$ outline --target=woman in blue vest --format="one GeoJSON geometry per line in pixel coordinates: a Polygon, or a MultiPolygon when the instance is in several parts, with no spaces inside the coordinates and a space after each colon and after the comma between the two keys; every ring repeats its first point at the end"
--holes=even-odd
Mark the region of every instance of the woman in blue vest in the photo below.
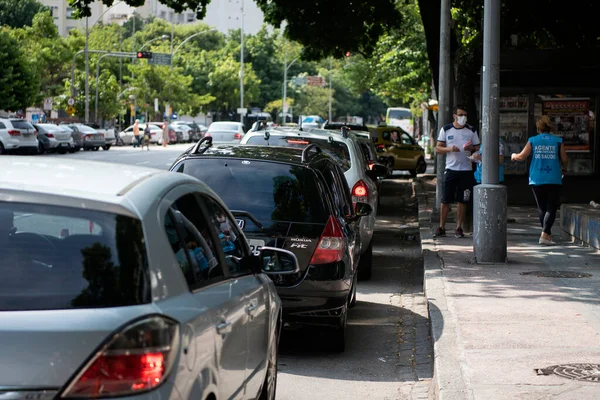
{"type": "Polygon", "coordinates": [[[543,230],[538,244],[551,245],[556,244],[552,240],[551,229],[556,217],[556,213],[559,206],[562,183],[562,177],[567,168],[568,162],[566,151],[561,138],[551,134],[554,129],[549,116],[542,116],[536,121],[537,135],[529,139],[527,144],[520,154],[513,153],[510,159],[514,161],[525,161],[531,153],[532,159],[529,174],[529,184],[532,188],[537,205],[540,220],[543,230]]]}

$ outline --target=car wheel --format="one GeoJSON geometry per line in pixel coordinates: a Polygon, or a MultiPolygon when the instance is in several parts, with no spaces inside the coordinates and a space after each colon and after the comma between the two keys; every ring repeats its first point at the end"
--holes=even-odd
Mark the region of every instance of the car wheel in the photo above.
{"type": "Polygon", "coordinates": [[[413,170],[411,170],[409,171],[412,177],[416,177],[418,173],[419,174],[425,173],[427,168],[427,165],[424,159],[422,158],[421,158],[417,161],[416,168],[413,170]]]}
{"type": "Polygon", "coordinates": [[[359,263],[358,272],[358,280],[367,280],[371,279],[372,273],[372,261],[373,239],[369,245],[369,246],[365,252],[361,255],[359,263]]]}
{"type": "Polygon", "coordinates": [[[37,150],[38,154],[43,154],[45,153],[45,149],[42,143],[41,142],[38,144],[38,148],[37,150]]]}
{"type": "Polygon", "coordinates": [[[64,148],[60,148],[56,151],[60,154],[64,154],[68,151],[64,148]]]}
{"type": "Polygon", "coordinates": [[[70,147],[68,151],[71,153],[74,153],[78,151],[79,149],[75,147],[70,147]]]}
{"type": "Polygon", "coordinates": [[[343,314],[340,319],[340,326],[336,328],[331,332],[330,345],[329,347],[332,351],[341,353],[345,351],[346,338],[347,322],[347,309],[345,309],[343,314]]]}
{"type": "Polygon", "coordinates": [[[3,144],[0,141],[0,155],[6,155],[7,153],[3,144]]]}
{"type": "Polygon", "coordinates": [[[104,149],[102,150],[108,151],[111,147],[111,145],[106,145],[102,147],[104,149]]]}
{"type": "Polygon", "coordinates": [[[98,151],[99,149],[99,147],[98,146],[94,146],[93,148],[92,146],[92,151],[98,151]]]}
{"type": "Polygon", "coordinates": [[[265,380],[262,386],[261,392],[258,398],[260,400],[275,400],[277,381],[278,355],[279,328],[275,333],[275,337],[269,348],[268,358],[267,363],[267,370],[265,380]]]}

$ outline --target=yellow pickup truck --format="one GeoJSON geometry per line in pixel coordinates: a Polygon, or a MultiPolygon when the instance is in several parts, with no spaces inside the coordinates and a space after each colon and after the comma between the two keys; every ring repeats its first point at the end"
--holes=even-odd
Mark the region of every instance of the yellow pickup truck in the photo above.
{"type": "Polygon", "coordinates": [[[368,126],[369,131],[371,138],[377,149],[379,157],[387,157],[389,161],[389,166],[394,170],[408,170],[413,177],[426,171],[427,165],[425,159],[425,152],[410,135],[398,127],[383,125],[378,126],[368,126]]]}

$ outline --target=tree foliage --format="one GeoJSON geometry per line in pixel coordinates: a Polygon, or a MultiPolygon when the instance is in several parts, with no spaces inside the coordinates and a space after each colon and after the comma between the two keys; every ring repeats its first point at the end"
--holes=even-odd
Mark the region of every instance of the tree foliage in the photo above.
{"type": "Polygon", "coordinates": [[[35,0],[0,0],[0,26],[9,26],[15,28],[20,28],[26,26],[31,26],[35,15],[46,8],[35,0]]]}
{"type": "Polygon", "coordinates": [[[7,30],[0,29],[0,66],[0,106],[0,110],[13,110],[24,109],[34,103],[40,87],[40,79],[28,58],[20,48],[18,41],[13,38],[7,30]]]}

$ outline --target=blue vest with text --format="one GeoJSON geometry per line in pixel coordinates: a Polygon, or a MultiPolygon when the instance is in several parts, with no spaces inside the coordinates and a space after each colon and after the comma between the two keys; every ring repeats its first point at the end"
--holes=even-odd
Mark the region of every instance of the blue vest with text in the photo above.
{"type": "Polygon", "coordinates": [[[546,133],[542,133],[528,139],[532,147],[532,160],[529,173],[529,185],[562,184],[562,173],[560,159],[560,147],[562,143],[562,138],[546,133]]]}

